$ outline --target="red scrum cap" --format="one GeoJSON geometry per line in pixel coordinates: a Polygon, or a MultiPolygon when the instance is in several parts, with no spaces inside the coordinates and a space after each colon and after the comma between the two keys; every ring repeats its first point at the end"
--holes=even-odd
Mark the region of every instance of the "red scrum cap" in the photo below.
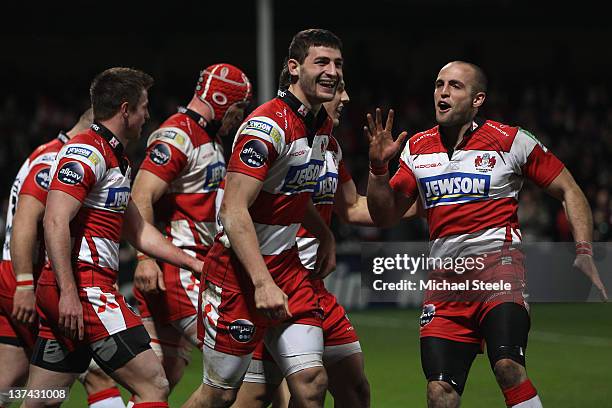
{"type": "Polygon", "coordinates": [[[196,87],[195,92],[199,99],[208,105],[212,109],[214,120],[222,121],[227,109],[234,103],[242,101],[248,101],[251,96],[251,84],[247,76],[239,69],[232,65],[224,63],[221,63],[212,65],[201,71],[196,87]]]}

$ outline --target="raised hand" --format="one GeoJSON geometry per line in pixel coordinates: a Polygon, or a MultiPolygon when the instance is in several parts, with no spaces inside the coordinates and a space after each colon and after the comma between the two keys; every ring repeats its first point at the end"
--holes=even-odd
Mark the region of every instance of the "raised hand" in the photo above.
{"type": "Polygon", "coordinates": [[[367,121],[368,125],[364,127],[364,132],[369,141],[369,158],[371,163],[376,166],[382,166],[387,165],[390,160],[398,154],[402,147],[404,140],[408,134],[404,131],[394,140],[391,131],[393,126],[394,114],[394,110],[389,110],[385,126],[383,127],[382,113],[380,108],[376,108],[375,120],[370,113],[367,114],[367,121]]]}

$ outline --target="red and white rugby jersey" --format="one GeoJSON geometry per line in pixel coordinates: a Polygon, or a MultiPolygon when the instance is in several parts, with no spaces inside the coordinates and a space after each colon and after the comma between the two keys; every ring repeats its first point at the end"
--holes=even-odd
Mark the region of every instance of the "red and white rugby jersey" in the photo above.
{"type": "MultiPolygon", "coordinates": [[[[327,225],[331,224],[335,195],[339,184],[342,184],[351,180],[352,178],[346,167],[342,157],[342,150],[336,138],[330,135],[330,140],[325,155],[325,165],[312,195],[312,200],[317,210],[327,225]]],[[[318,247],[318,240],[303,227],[300,227],[297,236],[297,242],[300,258],[303,265],[309,269],[314,269],[318,247]]]]}
{"type": "Polygon", "coordinates": [[[30,195],[39,200],[42,204],[46,204],[46,199],[50,176],[49,175],[50,168],[54,161],[60,149],[69,139],[64,133],[60,133],[57,138],[47,143],[37,147],[21,166],[11,188],[10,198],[6,217],[5,232],[5,240],[3,248],[2,259],[10,262],[10,240],[12,229],[12,222],[20,195],[25,194],[30,195]]]}
{"type": "MultiPolygon", "coordinates": [[[[63,191],[80,201],[82,205],[70,224],[73,264],[76,282],[79,287],[108,286],[115,284],[119,265],[119,245],[124,215],[130,199],[131,185],[131,167],[121,144],[109,130],[101,125],[94,123],[89,130],[74,137],[61,149],[51,169],[51,180],[49,189],[63,191]]],[[[54,275],[48,262],[42,274],[38,284],[55,284],[54,275]]]]}
{"type": "Polygon", "coordinates": [[[485,253],[497,250],[504,243],[519,243],[521,239],[517,216],[518,196],[525,176],[541,187],[548,186],[560,173],[565,166],[527,130],[487,120],[480,123],[474,122],[472,128],[450,158],[442,142],[438,127],[414,135],[407,143],[400,157],[400,167],[389,183],[393,189],[409,197],[418,191],[427,215],[429,226],[432,256],[485,253]]]}
{"type": "MultiPolygon", "coordinates": [[[[44,205],[46,201],[50,178],[50,169],[58,153],[62,147],[69,139],[64,133],[60,133],[57,138],[36,148],[22,165],[12,185],[10,195],[5,227],[5,241],[3,247],[2,258],[3,262],[11,262],[10,247],[10,243],[13,225],[13,219],[20,196],[25,194],[32,196],[40,201],[44,205]]],[[[34,279],[37,279],[40,271],[40,267],[44,266],[45,255],[42,237],[42,226],[41,224],[39,235],[40,239],[38,257],[36,263],[39,268],[34,268],[34,279]]],[[[15,277],[11,274],[11,276],[3,277],[11,281],[15,281],[15,277]]],[[[4,272],[11,269],[3,268],[4,272]]]]}
{"type": "MultiPolygon", "coordinates": [[[[296,236],[304,217],[307,202],[315,189],[324,166],[324,158],[333,124],[323,108],[316,117],[291,92],[283,92],[276,98],[260,106],[246,119],[237,132],[228,166],[228,172],[242,173],[263,181],[263,186],[258,196],[249,209],[254,224],[261,253],[276,282],[282,282],[293,277],[296,270],[282,265],[291,265],[297,255],[296,236]]],[[[226,288],[238,289],[238,277],[226,275],[226,270],[211,268],[207,279],[226,288]]],[[[227,248],[231,247],[227,237],[222,230],[216,237],[227,248]]]]}
{"type": "Polygon", "coordinates": [[[151,172],[168,183],[170,187],[154,206],[156,223],[161,223],[166,235],[171,238],[174,245],[195,250],[204,255],[212,244],[216,234],[215,213],[215,200],[220,183],[225,174],[225,163],[222,145],[219,140],[209,134],[203,126],[207,122],[198,113],[186,108],[179,108],[179,112],[168,119],[149,137],[146,157],[140,168],[151,172]]]}

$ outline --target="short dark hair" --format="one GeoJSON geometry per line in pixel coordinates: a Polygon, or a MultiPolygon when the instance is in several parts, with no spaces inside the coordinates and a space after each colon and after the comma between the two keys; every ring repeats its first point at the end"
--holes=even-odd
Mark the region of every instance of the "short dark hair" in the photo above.
{"type": "Polygon", "coordinates": [[[92,82],[90,88],[90,97],[94,120],[107,120],[114,116],[119,110],[122,103],[128,102],[130,109],[135,109],[143,91],[148,89],[153,85],[154,81],[152,77],[142,71],[136,69],[121,67],[114,67],[106,70],[96,76],[92,82]]]}
{"type": "Polygon", "coordinates": [[[464,61],[454,61],[454,63],[458,63],[466,65],[470,67],[474,72],[475,79],[474,84],[474,94],[480,92],[487,92],[488,84],[488,80],[486,75],[481,67],[473,63],[468,62],[464,61]]]}
{"type": "Polygon", "coordinates": [[[292,83],[294,83],[298,80],[289,75],[289,72],[283,73],[286,68],[287,62],[290,59],[295,59],[301,64],[304,62],[308,54],[310,47],[318,47],[320,46],[332,48],[342,51],[342,41],[335,34],[328,30],[324,29],[306,29],[295,34],[289,46],[287,59],[285,61],[285,66],[281,72],[281,76],[279,82],[279,88],[283,90],[283,79],[290,79],[290,83],[286,83],[286,89],[292,83]]]}
{"type": "Polygon", "coordinates": [[[285,59],[283,67],[279,76],[279,81],[278,88],[283,91],[288,89],[291,84],[291,75],[290,75],[287,63],[288,59],[285,59]]]}

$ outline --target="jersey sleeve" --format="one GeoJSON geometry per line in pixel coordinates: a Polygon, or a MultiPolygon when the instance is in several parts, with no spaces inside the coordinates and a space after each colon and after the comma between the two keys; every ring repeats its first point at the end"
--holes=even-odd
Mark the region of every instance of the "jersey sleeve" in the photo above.
{"type": "Polygon", "coordinates": [[[546,187],[560,174],[564,167],[563,163],[540,142],[534,135],[523,129],[519,129],[511,149],[511,153],[517,173],[532,180],[540,187],[546,187]]]}
{"type": "Polygon", "coordinates": [[[285,145],[285,135],[283,130],[271,119],[267,117],[254,117],[245,122],[238,131],[227,168],[227,172],[236,172],[248,175],[262,181],[264,181],[270,168],[278,157],[284,151],[285,145]]]}
{"type": "Polygon", "coordinates": [[[81,202],[83,202],[97,181],[103,178],[106,168],[106,163],[102,154],[93,146],[86,144],[69,144],[64,146],[53,165],[51,171],[52,176],[50,182],[49,191],[54,190],[62,191],[69,194],[81,202]]]}
{"type": "Polygon", "coordinates": [[[177,128],[161,128],[151,134],[148,141],[145,158],[142,163],[140,168],[149,171],[168,183],[176,179],[186,166],[191,155],[194,149],[191,140],[185,132],[177,128]]]}
{"type": "Polygon", "coordinates": [[[399,192],[408,197],[414,196],[418,188],[416,178],[409,164],[410,162],[409,143],[407,143],[401,155],[399,162],[399,168],[389,182],[391,187],[395,192],[399,192]]]}
{"type": "Polygon", "coordinates": [[[57,154],[58,153],[51,153],[47,154],[44,154],[34,159],[29,171],[24,180],[19,195],[23,194],[32,196],[38,200],[44,205],[46,202],[50,181],[50,176],[51,166],[57,154]]]}

